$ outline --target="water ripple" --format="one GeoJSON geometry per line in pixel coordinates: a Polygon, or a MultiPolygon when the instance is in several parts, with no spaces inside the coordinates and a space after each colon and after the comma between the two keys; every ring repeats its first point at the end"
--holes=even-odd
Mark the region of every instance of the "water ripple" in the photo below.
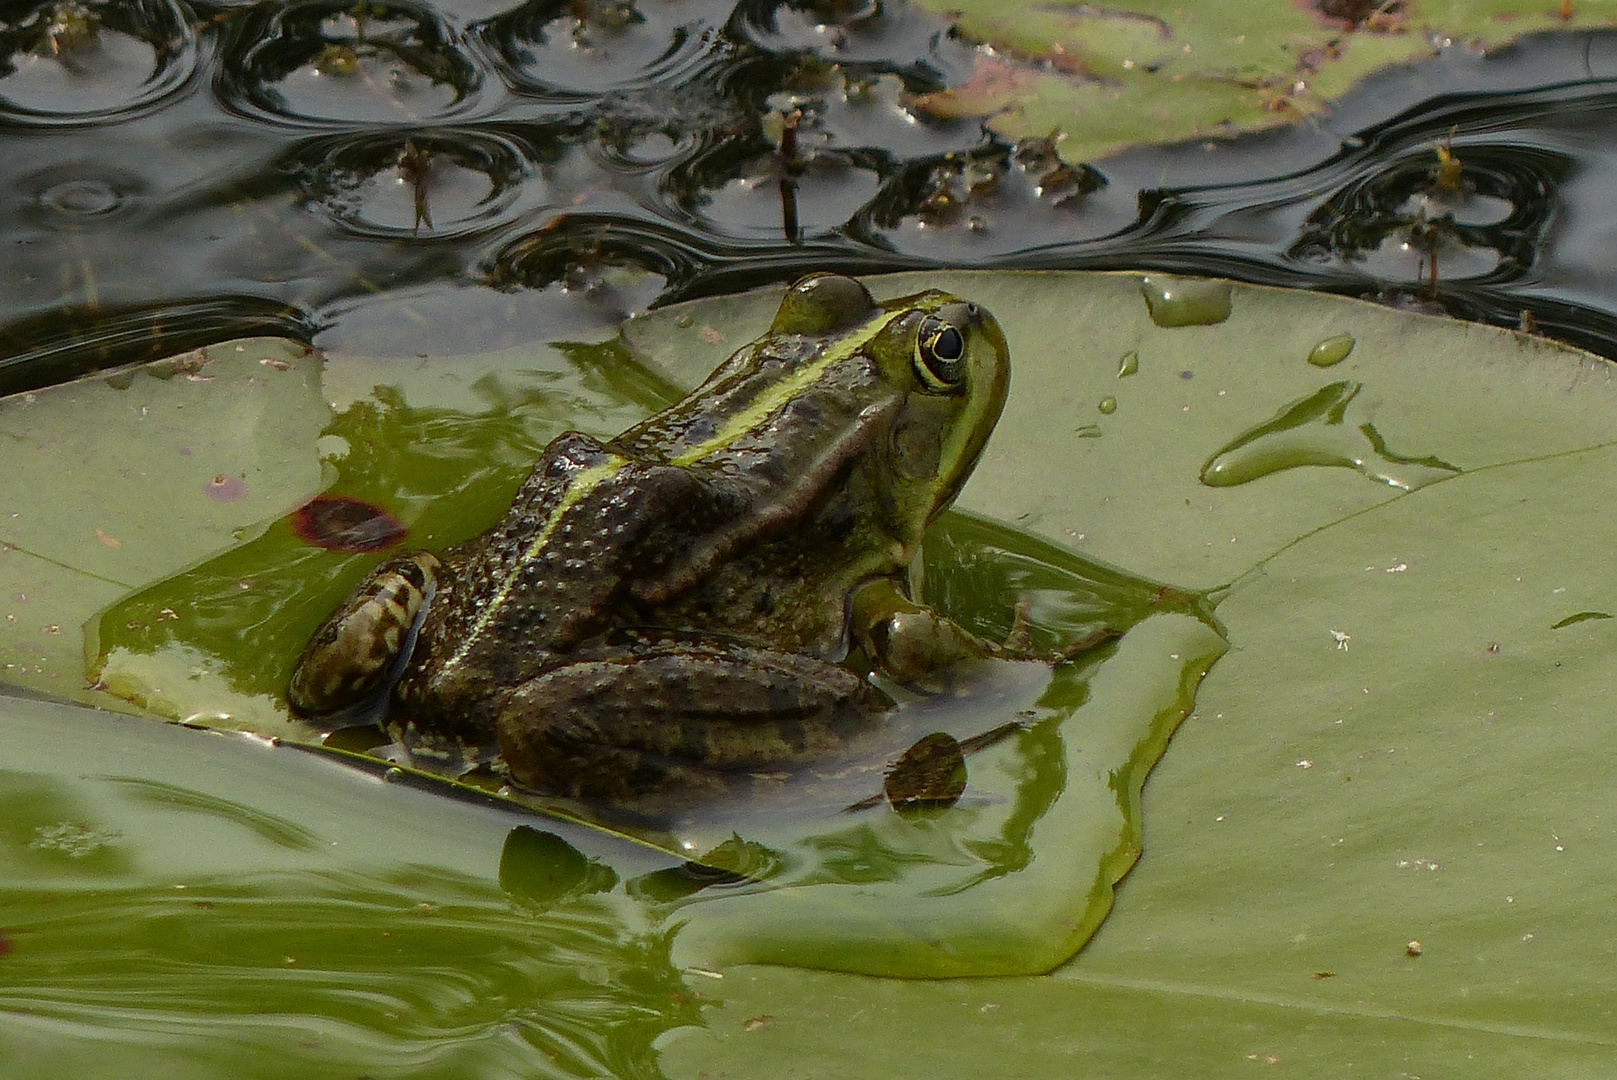
{"type": "Polygon", "coordinates": [[[275,122],[320,123],[418,124],[444,121],[473,107],[482,80],[480,66],[454,43],[458,35],[428,7],[398,0],[357,6],[337,0],[310,0],[265,14],[258,8],[236,36],[237,44],[219,70],[219,94],[232,106],[275,122]]]}
{"type": "Polygon", "coordinates": [[[0,19],[0,117],[24,124],[66,125],[124,120],[156,108],[190,80],[198,61],[193,14],[174,0],[112,0],[102,3],[81,3],[76,0],[34,1],[9,5],[0,19]]]}
{"type": "Polygon", "coordinates": [[[257,1073],[248,1064],[269,1053],[283,1075],[656,1076],[653,1040],[671,1027],[697,1021],[696,1003],[667,959],[664,940],[632,934],[603,903],[586,898],[540,912],[514,906],[490,884],[441,876],[396,881],[349,874],[303,873],[221,882],[190,882],[184,890],[129,888],[58,894],[46,902],[34,894],[1,896],[18,949],[7,959],[7,977],[0,991],[0,1031],[17,1041],[40,1029],[53,1030],[70,1052],[92,1053],[115,1032],[120,1058],[138,1076],[147,1057],[206,1060],[209,1075],[257,1073]]]}
{"type": "Polygon", "coordinates": [[[530,158],[531,148],[498,134],[456,129],[427,129],[419,131],[389,131],[319,140],[298,149],[296,158],[286,165],[298,175],[309,202],[356,235],[371,237],[457,238],[497,228],[521,212],[545,206],[554,199],[530,158]]]}
{"type": "Polygon", "coordinates": [[[532,0],[470,29],[472,38],[480,43],[505,81],[518,92],[540,96],[586,99],[591,96],[617,90],[683,82],[723,52],[718,31],[731,10],[727,0],[705,0],[691,4],[652,0],[532,0]]]}

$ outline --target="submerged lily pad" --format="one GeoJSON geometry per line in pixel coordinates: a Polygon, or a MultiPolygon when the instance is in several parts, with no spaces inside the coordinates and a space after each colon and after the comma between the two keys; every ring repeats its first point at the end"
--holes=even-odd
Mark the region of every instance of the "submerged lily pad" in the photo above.
{"type": "Polygon", "coordinates": [[[1169,0],[1137,0],[1115,5],[1015,0],[915,0],[921,6],[953,20],[960,34],[991,47],[979,51],[967,83],[917,98],[920,109],[937,117],[983,116],[991,128],[1013,139],[1059,135],[1058,151],[1069,163],[1089,162],[1138,144],[1222,136],[1287,124],[1320,113],[1355,81],[1382,68],[1431,56],[1441,47],[1498,47],[1526,33],[1547,30],[1585,30],[1613,25],[1609,6],[1582,2],[1562,5],[1536,0],[1495,0],[1462,4],[1417,0],[1383,3],[1342,0],[1228,0],[1195,6],[1169,0]]]}
{"type": "MultiPolygon", "coordinates": [[[[65,929],[91,925],[114,950],[120,917],[149,930],[159,885],[132,852],[162,830],[129,805],[200,817],[235,799],[234,824],[256,847],[316,861],[336,839],[355,861],[246,883],[222,860],[204,895],[224,946],[180,955],[168,937],[166,1001],[203,1001],[231,966],[233,1002],[299,950],[323,969],[271,1030],[226,1004],[208,1014],[213,1071],[228,1075],[254,1040],[324,1030],[335,1073],[368,1045],[392,1074],[410,1073],[401,1044],[498,1069],[542,1053],[557,1072],[732,1076],[812,1071],[861,1076],[1068,1069],[1074,1052],[1119,1076],[1223,1075],[1286,1062],[1302,1073],[1588,1074],[1616,1042],[1597,897],[1617,883],[1605,743],[1613,583],[1592,556],[1609,546],[1617,383],[1602,360],[1535,338],[1319,296],[1234,285],[1223,322],[1166,328],[1153,321],[1135,276],[1053,274],[927,274],[873,280],[884,296],[946,286],[996,311],[1015,357],[1012,399],[983,463],[927,557],[926,586],[939,603],[987,613],[1006,592],[1026,597],[1035,631],[1061,635],[1123,605],[1133,626],[1108,659],[1040,688],[1041,723],[966,757],[968,786],[942,814],[899,814],[878,801],[874,809],[785,844],[772,824],[702,841],[700,867],[607,834],[442,799],[318,809],[319,822],[256,788],[213,787],[236,763],[187,757],[193,778],[82,761],[106,736],[57,715],[48,751],[38,724],[14,726],[4,757],[24,788],[45,776],[122,775],[135,798],[94,814],[34,797],[7,803],[6,878],[19,899],[52,890],[56,912],[7,902],[0,969],[24,972],[0,1045],[37,1048],[41,1030],[93,1063],[86,1023],[194,1033],[189,1004],[75,1020],[83,1002],[139,983],[133,965],[96,982],[65,929]],[[1208,589],[1234,651],[1214,665],[1145,795],[1144,860],[1117,892],[1117,909],[1086,949],[1048,978],[953,982],[866,980],[804,966],[928,975],[1046,970],[1083,942],[1137,848],[1139,786],[1221,640],[1189,614],[1155,614],[1149,581],[1175,583],[1173,610],[1208,589]],[[537,1037],[520,1002],[550,1003],[541,952],[593,973],[575,1012],[543,1014],[588,1055],[537,1037]],[[516,1027],[447,1004],[435,987],[483,987],[486,956],[533,975],[501,999],[516,1027]],[[413,978],[399,975],[393,944],[410,901],[454,916],[456,935],[409,943],[413,978]],[[426,835],[506,836],[475,859],[379,834],[400,812],[426,835]],[[242,920],[270,895],[304,915],[255,939],[242,920]],[[667,1003],[715,994],[702,1027],[658,1038],[696,1013],[632,996],[645,986],[667,1003]],[[370,984],[389,1005],[358,1015],[328,986],[370,984]],[[1354,348],[1328,369],[1309,362],[1319,344],[1349,335],[1354,348]],[[1220,454],[1242,456],[1228,487],[1201,482],[1220,454]],[[79,972],[52,991],[45,971],[79,972]]],[[[687,386],[769,319],[775,293],[661,311],[627,326],[624,347],[655,385],[687,386]]],[[[283,628],[254,662],[272,670],[297,638],[283,628]]],[[[202,565],[152,586],[154,596],[201,580],[202,565]]],[[[361,566],[319,550],[338,570],[328,593],[361,566]]],[[[499,510],[494,488],[464,503],[499,510]]],[[[258,540],[240,549],[270,564],[258,540]]]]}

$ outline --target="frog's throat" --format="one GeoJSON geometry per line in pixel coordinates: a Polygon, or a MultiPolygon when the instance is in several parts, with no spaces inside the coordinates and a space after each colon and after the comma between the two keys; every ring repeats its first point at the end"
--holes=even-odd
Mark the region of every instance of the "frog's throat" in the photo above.
{"type": "MultiPolygon", "coordinates": [[[[904,309],[878,313],[855,334],[846,336],[755,400],[747,409],[733,416],[710,438],[671,458],[672,465],[687,467],[727,447],[762,424],[768,416],[798,396],[830,367],[851,357],[894,320],[905,313],[904,309]]],[[[539,558],[557,527],[570,510],[597,487],[629,464],[629,459],[614,454],[575,475],[528,546],[522,559],[516,560],[489,602],[485,604],[464,639],[475,641],[504,606],[522,576],[520,568],[539,558]]]]}
{"type": "Polygon", "coordinates": [[[745,409],[729,417],[712,437],[672,457],[669,463],[683,467],[689,466],[716,452],[726,449],[744,435],[760,427],[767,417],[797,397],[822,376],[826,369],[848,359],[866,347],[888,324],[906,313],[906,309],[880,313],[866,322],[857,333],[847,335],[761,395],[745,409]]]}

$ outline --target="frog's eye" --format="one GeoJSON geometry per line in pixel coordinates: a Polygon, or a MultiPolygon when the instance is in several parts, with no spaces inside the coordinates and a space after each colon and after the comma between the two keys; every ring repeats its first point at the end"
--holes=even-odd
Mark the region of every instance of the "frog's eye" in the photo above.
{"type": "Polygon", "coordinates": [[[917,336],[912,366],[922,386],[933,393],[958,393],[964,389],[966,374],[965,354],[966,348],[965,337],[959,328],[935,315],[928,315],[921,322],[917,336]]]}

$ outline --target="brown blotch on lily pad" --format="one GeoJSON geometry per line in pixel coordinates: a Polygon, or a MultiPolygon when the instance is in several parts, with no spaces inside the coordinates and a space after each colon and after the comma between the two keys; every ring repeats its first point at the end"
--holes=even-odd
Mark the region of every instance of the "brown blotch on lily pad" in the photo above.
{"type": "Polygon", "coordinates": [[[340,496],[319,496],[296,510],[291,517],[292,528],[298,537],[310,545],[328,550],[358,553],[378,552],[397,545],[407,535],[407,528],[400,520],[380,507],[362,500],[340,496]]]}
{"type": "Polygon", "coordinates": [[[965,789],[967,778],[966,764],[961,744],[948,733],[936,732],[920,739],[901,755],[889,771],[884,781],[884,794],[895,810],[901,813],[923,813],[939,811],[953,806],[965,789]]]}

